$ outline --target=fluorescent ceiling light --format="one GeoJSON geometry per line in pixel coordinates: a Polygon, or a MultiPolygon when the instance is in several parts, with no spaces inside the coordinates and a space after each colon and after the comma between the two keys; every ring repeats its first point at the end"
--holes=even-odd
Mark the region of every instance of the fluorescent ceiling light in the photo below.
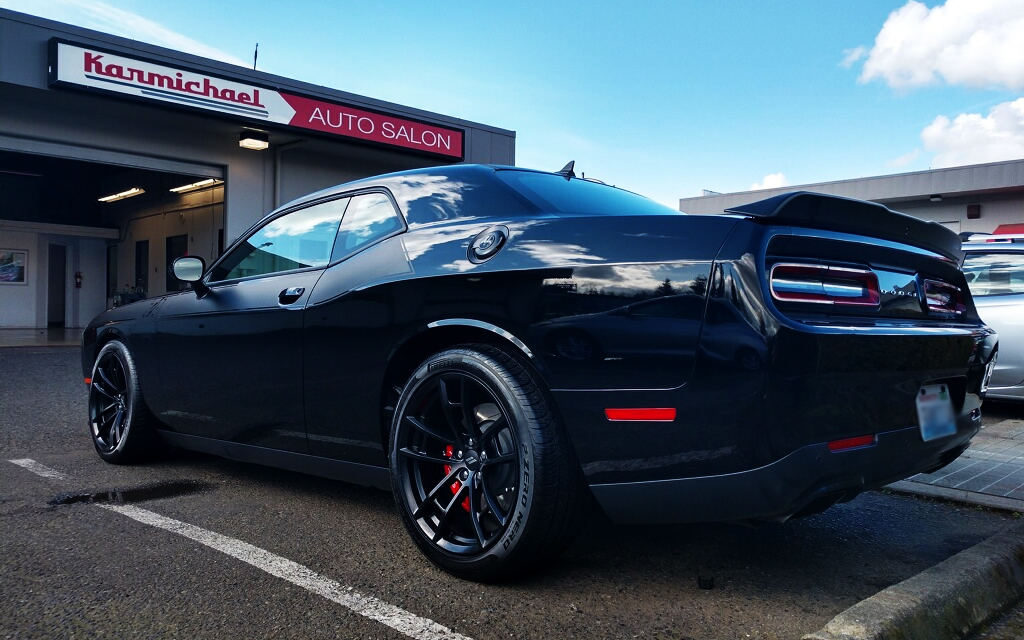
{"type": "Polygon", "coordinates": [[[144,189],[138,187],[134,187],[130,189],[111,195],[99,198],[99,202],[111,202],[124,199],[145,193],[144,189]]]}
{"type": "Polygon", "coordinates": [[[243,148],[254,150],[266,150],[269,146],[269,137],[267,133],[255,131],[243,131],[239,137],[239,146],[243,148]]]}
{"type": "Polygon", "coordinates": [[[169,189],[171,192],[180,193],[187,193],[223,184],[223,180],[211,178],[169,189]]]}

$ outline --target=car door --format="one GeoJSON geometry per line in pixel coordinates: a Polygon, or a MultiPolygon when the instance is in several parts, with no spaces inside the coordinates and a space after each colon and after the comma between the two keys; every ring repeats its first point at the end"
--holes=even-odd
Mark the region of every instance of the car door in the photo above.
{"type": "Polygon", "coordinates": [[[296,452],[307,451],[304,422],[302,359],[304,309],[309,296],[330,260],[348,198],[340,198],[291,211],[268,221],[235,246],[203,277],[209,291],[201,296],[189,291],[168,299],[157,322],[157,337],[160,353],[162,410],[159,417],[176,432],[296,452]]]}
{"type": "Polygon", "coordinates": [[[398,307],[402,296],[383,284],[408,275],[412,270],[404,247],[397,235],[405,230],[405,223],[393,201],[385,192],[354,193],[342,221],[331,265],[319,281],[307,305],[304,350],[306,428],[311,454],[381,467],[386,464],[380,429],[380,387],[389,352],[400,339],[394,334],[398,307]]]}

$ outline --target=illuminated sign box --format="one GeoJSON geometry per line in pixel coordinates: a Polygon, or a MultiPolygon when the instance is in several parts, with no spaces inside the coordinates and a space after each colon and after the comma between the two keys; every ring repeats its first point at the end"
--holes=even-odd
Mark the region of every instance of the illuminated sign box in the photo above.
{"type": "Polygon", "coordinates": [[[72,86],[113,93],[139,99],[304,129],[460,160],[464,157],[464,134],[462,130],[403,118],[342,104],[281,92],[268,87],[243,83],[189,69],[170,67],[123,55],[54,38],[50,43],[50,85],[55,86],[72,86]]]}

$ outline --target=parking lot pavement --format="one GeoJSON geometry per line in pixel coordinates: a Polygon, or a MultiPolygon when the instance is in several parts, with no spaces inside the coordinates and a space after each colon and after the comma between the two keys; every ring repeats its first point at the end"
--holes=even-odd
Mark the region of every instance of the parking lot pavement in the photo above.
{"type": "MultiPolygon", "coordinates": [[[[880,640],[891,637],[926,640],[961,639],[991,624],[992,630],[974,638],[981,640],[1023,637],[1014,633],[1024,630],[1021,622],[1024,593],[1024,525],[1019,524],[902,583],[889,588],[839,614],[817,633],[805,635],[805,640],[880,640]]],[[[962,456],[946,467],[930,474],[920,474],[889,486],[893,491],[1008,511],[1019,519],[1024,512],[1024,404],[989,402],[983,408],[983,427],[962,456]]]]}
{"type": "Polygon", "coordinates": [[[84,427],[85,392],[74,349],[0,349],[0,592],[0,638],[190,636],[195,638],[462,637],[478,639],[644,637],[670,639],[799,638],[887,587],[898,585],[1004,531],[1016,522],[1009,513],[875,491],[810,518],[753,528],[719,524],[651,527],[614,526],[595,513],[574,545],[546,571],[507,584],[483,585],[452,579],[425,560],[405,535],[389,494],[343,483],[195,454],[176,453],[149,464],[131,467],[108,466],[96,457],[84,427]],[[410,616],[405,627],[363,614],[363,610],[410,616]]]}

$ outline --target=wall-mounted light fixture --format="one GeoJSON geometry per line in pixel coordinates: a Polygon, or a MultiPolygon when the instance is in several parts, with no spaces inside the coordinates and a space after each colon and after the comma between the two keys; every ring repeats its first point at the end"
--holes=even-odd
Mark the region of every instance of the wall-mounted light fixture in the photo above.
{"type": "Polygon", "coordinates": [[[124,199],[145,193],[144,189],[137,187],[133,187],[133,188],[111,195],[99,198],[98,201],[103,202],[112,202],[124,199]]]}
{"type": "Polygon", "coordinates": [[[223,180],[212,178],[207,179],[173,188],[170,189],[171,192],[182,194],[200,190],[223,184],[223,180]]]}
{"type": "Polygon", "coordinates": [[[269,138],[268,133],[250,130],[244,130],[239,135],[239,146],[243,148],[254,150],[266,150],[269,146],[269,138]]]}
{"type": "Polygon", "coordinates": [[[941,202],[942,200],[942,195],[940,194],[933,194],[929,196],[929,200],[932,202],[941,202]]]}

